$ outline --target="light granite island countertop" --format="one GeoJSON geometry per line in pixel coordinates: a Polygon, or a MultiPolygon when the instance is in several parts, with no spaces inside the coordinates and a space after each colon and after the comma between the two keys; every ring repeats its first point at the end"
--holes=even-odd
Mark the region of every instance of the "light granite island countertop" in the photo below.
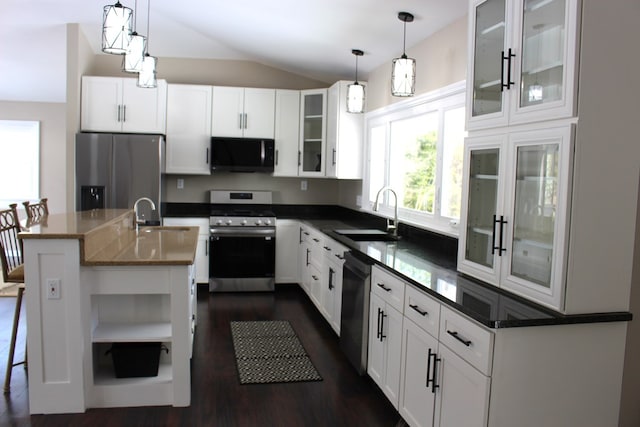
{"type": "Polygon", "coordinates": [[[82,412],[91,407],[111,407],[161,405],[188,406],[190,402],[190,361],[196,322],[195,309],[196,294],[193,265],[198,237],[198,227],[135,227],[133,210],[106,209],[50,215],[38,224],[25,224],[25,231],[19,234],[24,246],[27,311],[27,334],[29,373],[29,401],[31,414],[82,412]],[[116,378],[113,359],[109,351],[114,343],[149,343],[160,343],[169,352],[160,352],[158,374],[150,377],[116,378]]]}

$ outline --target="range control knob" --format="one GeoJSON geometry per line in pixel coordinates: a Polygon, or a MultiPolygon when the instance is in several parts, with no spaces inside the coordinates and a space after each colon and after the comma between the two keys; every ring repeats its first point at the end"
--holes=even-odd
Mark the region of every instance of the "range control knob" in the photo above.
{"type": "Polygon", "coordinates": [[[247,224],[247,221],[246,220],[242,220],[241,222],[241,226],[242,224],[243,226],[247,224]]]}
{"type": "Polygon", "coordinates": [[[261,226],[262,224],[262,220],[259,219],[255,221],[255,225],[257,226],[261,226]]]}
{"type": "Polygon", "coordinates": [[[224,222],[220,219],[219,218],[216,222],[216,225],[222,225],[223,223],[224,222]]]}
{"type": "Polygon", "coordinates": [[[266,225],[269,226],[271,225],[271,221],[270,219],[266,219],[265,222],[266,225]]]}
{"type": "Polygon", "coordinates": [[[232,226],[232,221],[233,220],[229,219],[226,221],[226,224],[230,226],[231,224],[232,226]]]}

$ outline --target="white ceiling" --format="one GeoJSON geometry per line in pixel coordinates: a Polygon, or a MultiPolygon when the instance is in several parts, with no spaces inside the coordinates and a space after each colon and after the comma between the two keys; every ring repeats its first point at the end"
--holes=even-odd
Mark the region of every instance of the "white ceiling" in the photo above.
{"type": "MultiPolygon", "coordinates": [[[[352,79],[355,72],[355,58],[351,53],[352,48],[362,49],[366,54],[358,59],[359,77],[365,78],[368,72],[402,53],[403,24],[397,17],[399,10],[414,13],[415,21],[407,24],[407,49],[467,13],[468,0],[182,0],[152,0],[150,6],[150,33],[147,29],[147,0],[137,0],[137,29],[140,34],[149,35],[149,53],[160,58],[164,57],[250,60],[329,83],[341,79],[352,79]]],[[[116,0],[0,0],[0,100],[65,102],[66,44],[66,23],[78,23],[96,53],[100,53],[102,8],[116,0]]],[[[134,8],[135,0],[120,0],[124,6],[134,8]]]]}

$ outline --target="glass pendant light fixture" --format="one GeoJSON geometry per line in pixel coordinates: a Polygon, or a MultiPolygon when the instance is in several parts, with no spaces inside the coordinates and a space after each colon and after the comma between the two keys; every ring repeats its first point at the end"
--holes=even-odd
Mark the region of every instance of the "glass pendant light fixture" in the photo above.
{"type": "Polygon", "coordinates": [[[356,58],[356,63],[355,80],[353,84],[349,84],[347,88],[347,112],[352,113],[364,113],[365,90],[364,86],[358,83],[358,57],[363,56],[364,52],[361,50],[356,49],[352,49],[352,53],[356,58]]]}
{"type": "Polygon", "coordinates": [[[142,70],[142,66],[146,45],[146,37],[140,35],[136,32],[138,12],[137,5],[137,0],[136,0],[134,8],[134,26],[133,31],[130,36],[129,43],[125,54],[123,58],[122,70],[125,72],[134,73],[138,73],[142,70]]]}
{"type": "Polygon", "coordinates": [[[130,35],[132,31],[132,9],[125,7],[118,1],[113,5],[104,6],[103,11],[102,44],[102,51],[106,53],[122,55],[126,53],[126,50],[129,44],[130,35]]]}
{"type": "Polygon", "coordinates": [[[414,21],[414,17],[411,13],[405,12],[399,12],[398,19],[404,22],[403,55],[399,58],[393,59],[392,67],[391,90],[393,96],[404,97],[413,96],[415,92],[415,84],[416,62],[414,58],[408,58],[405,52],[406,44],[406,23],[414,21]]]}
{"type": "Polygon", "coordinates": [[[150,0],[148,0],[147,29],[147,38],[146,51],[142,63],[141,70],[138,75],[138,79],[137,86],[143,88],[153,88],[157,87],[157,79],[156,74],[157,58],[152,56],[148,52],[150,30],[149,28],[150,0]]]}

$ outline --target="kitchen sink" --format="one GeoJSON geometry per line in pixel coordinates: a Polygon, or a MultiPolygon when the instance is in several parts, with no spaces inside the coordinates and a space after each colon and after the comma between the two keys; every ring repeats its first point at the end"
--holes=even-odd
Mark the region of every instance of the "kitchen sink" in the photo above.
{"type": "Polygon", "coordinates": [[[343,229],[341,230],[333,230],[337,234],[343,236],[354,241],[397,241],[399,237],[381,230],[373,229],[343,229]]]}
{"type": "Polygon", "coordinates": [[[173,226],[169,226],[167,227],[152,227],[144,228],[142,231],[146,233],[171,232],[183,232],[188,231],[191,229],[188,227],[173,226]]]}

